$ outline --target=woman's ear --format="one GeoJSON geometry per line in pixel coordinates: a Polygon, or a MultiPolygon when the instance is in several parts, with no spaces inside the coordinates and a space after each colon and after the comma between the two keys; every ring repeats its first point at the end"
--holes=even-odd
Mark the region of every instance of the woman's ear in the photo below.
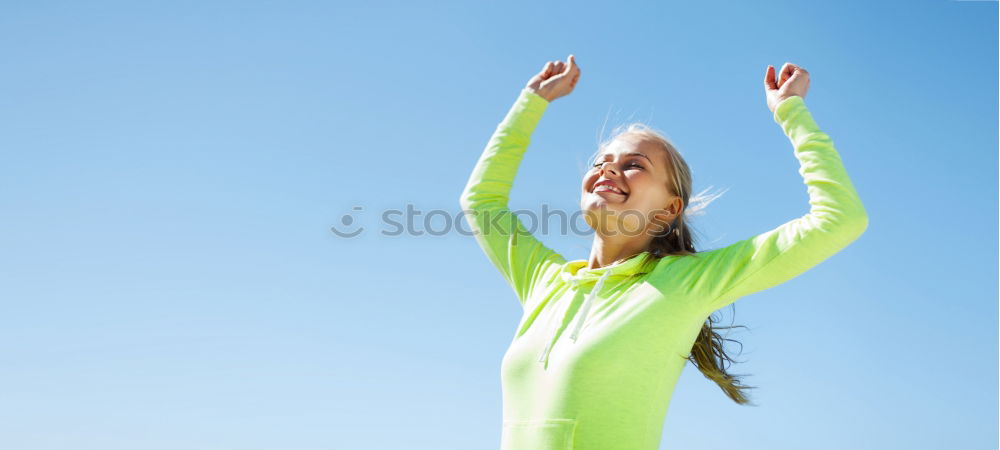
{"type": "Polygon", "coordinates": [[[679,214],[683,206],[683,202],[680,197],[675,196],[670,203],[665,209],[671,212],[669,213],[674,215],[679,214]]]}
{"type": "Polygon", "coordinates": [[[658,211],[661,213],[666,217],[667,216],[672,216],[676,214],[678,208],[676,206],[672,201],[672,203],[667,205],[658,211]]]}
{"type": "Polygon", "coordinates": [[[676,218],[676,216],[680,210],[683,203],[679,197],[674,197],[670,204],[659,210],[654,213],[654,219],[661,220],[665,223],[671,221],[676,218]]]}

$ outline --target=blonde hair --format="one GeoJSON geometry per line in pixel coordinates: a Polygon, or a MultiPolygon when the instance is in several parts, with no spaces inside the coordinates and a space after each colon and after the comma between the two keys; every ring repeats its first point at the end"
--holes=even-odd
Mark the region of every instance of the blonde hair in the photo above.
{"type": "MultiPolygon", "coordinates": [[[[707,206],[726,191],[710,195],[707,189],[692,197],[691,193],[693,181],[691,170],[682,155],[664,133],[641,122],[632,122],[618,126],[612,131],[611,137],[598,144],[597,155],[601,154],[614,140],[624,137],[636,137],[652,143],[665,150],[669,164],[670,176],[666,188],[674,195],[680,197],[683,203],[677,217],[664,231],[655,235],[649,246],[650,257],[658,259],[668,255],[690,255],[696,253],[694,230],[688,221],[688,217],[703,215],[707,206]]],[[[724,345],[725,341],[736,341],[722,337],[716,330],[737,328],[732,326],[722,327],[712,325],[716,322],[710,314],[693,345],[688,360],[695,364],[705,377],[713,381],[733,400],[739,404],[752,404],[743,391],[757,387],[740,384],[740,379],[726,372],[726,362],[736,362],[725,352],[724,345]]]]}

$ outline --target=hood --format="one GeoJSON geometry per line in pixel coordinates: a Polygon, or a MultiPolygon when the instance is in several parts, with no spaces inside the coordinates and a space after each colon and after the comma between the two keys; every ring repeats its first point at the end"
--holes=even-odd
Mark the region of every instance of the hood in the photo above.
{"type": "MultiPolygon", "coordinates": [[[[648,261],[649,251],[638,254],[624,261],[602,267],[590,269],[585,266],[589,263],[585,260],[577,260],[566,262],[560,269],[559,275],[561,279],[577,292],[574,304],[586,290],[587,293],[573,321],[571,339],[575,343],[587,318],[592,304],[606,283],[619,283],[623,280],[644,272],[644,263],[648,261]]],[[[565,327],[560,327],[543,351],[538,361],[547,366],[548,357],[552,347],[561,335],[565,327]]],[[[572,308],[567,308],[566,318],[561,322],[565,324],[573,313],[572,308]]]]}

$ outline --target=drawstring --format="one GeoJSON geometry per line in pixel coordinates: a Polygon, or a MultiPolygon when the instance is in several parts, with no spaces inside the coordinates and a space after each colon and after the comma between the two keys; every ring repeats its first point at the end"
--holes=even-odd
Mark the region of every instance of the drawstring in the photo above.
{"type": "MultiPolygon", "coordinates": [[[[591,306],[594,300],[603,286],[605,281],[614,270],[609,267],[599,279],[592,290],[587,295],[576,318],[576,324],[570,338],[576,343],[577,338],[591,306]]],[[[547,362],[549,354],[555,342],[558,338],[558,333],[547,345],[540,356],[538,362],[547,362]]],[[[572,282],[579,283],[582,279],[572,279],[572,282]]]]}
{"type": "Polygon", "coordinates": [[[601,289],[605,281],[612,271],[610,268],[603,274],[585,299],[580,312],[577,316],[576,325],[570,337],[575,342],[593,301],[601,289]]]}

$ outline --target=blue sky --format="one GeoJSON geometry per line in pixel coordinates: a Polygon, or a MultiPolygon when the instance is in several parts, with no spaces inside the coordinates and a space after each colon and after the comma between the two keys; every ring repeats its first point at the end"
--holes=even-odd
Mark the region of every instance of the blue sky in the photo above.
{"type": "MultiPolygon", "coordinates": [[[[806,102],[818,124],[831,136],[869,213],[870,227],[858,241],[812,270],[780,286],[742,298],[719,313],[725,324],[747,325],[729,335],[744,344],[731,373],[743,374],[759,407],[738,406],[689,364],[677,385],[664,428],[663,449],[997,449],[998,3],[973,1],[861,2],[466,2],[8,2],[0,4],[0,252],[0,385],[0,443],[9,449],[490,449],[499,447],[501,417],[500,362],[520,317],[516,298],[470,236],[384,236],[380,214],[392,208],[459,212],[458,197],[485,143],[526,82],[547,62],[575,54],[583,72],[575,93],[552,103],[539,124],[512,191],[511,208],[576,210],[582,168],[603,130],[639,119],[668,133],[692,167],[696,189],[729,189],[694,221],[702,249],[717,248],[765,231],[808,212],[808,199],[790,144],[764,104],[762,81],[767,64],[798,63],[812,75],[806,102]],[[340,239],[329,229],[351,213],[362,234],[340,239]]],[[[591,236],[552,233],[538,236],[570,259],[587,258],[591,236]]]]}

